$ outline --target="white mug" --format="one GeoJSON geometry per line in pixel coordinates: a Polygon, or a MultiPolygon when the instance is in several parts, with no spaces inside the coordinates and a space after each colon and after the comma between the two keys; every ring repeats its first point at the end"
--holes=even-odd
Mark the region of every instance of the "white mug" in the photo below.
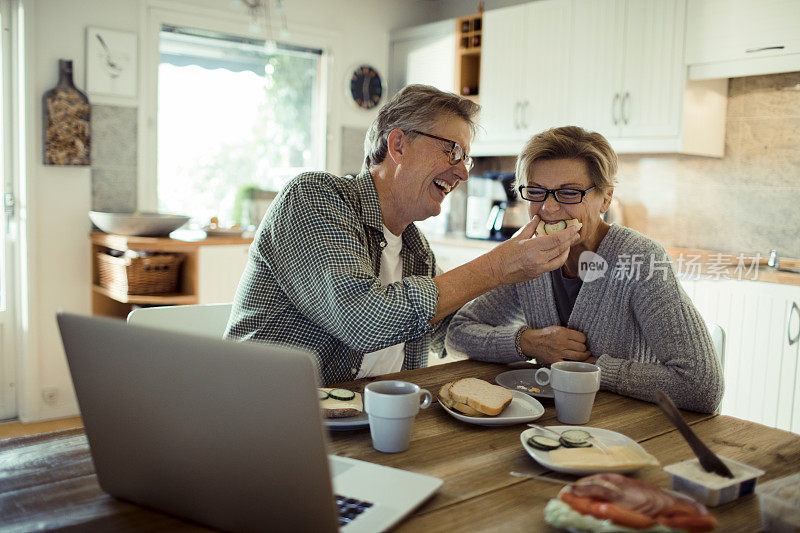
{"type": "Polygon", "coordinates": [[[600,384],[600,369],[597,365],[581,362],[563,361],[552,364],[550,368],[539,368],[535,373],[534,378],[537,384],[542,385],[551,384],[554,391],[555,406],[558,420],[563,423],[572,424],[584,424],[589,421],[595,396],[600,384]]]}
{"type": "Polygon", "coordinates": [[[409,382],[390,380],[373,382],[367,385],[364,392],[365,410],[368,415],[373,446],[376,450],[389,453],[405,451],[409,446],[414,419],[419,410],[427,408],[430,404],[432,397],[429,391],[409,382]]]}

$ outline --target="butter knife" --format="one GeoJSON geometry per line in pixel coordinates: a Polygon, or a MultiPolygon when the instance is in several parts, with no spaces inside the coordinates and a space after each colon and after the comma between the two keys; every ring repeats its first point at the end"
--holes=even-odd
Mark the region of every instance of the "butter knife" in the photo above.
{"type": "Polygon", "coordinates": [[[721,476],[730,478],[734,477],[730,470],[715,453],[710,450],[696,435],[691,429],[682,417],[674,403],[668,395],[662,391],[656,391],[656,403],[660,407],[667,417],[680,432],[698,458],[700,464],[704,470],[715,473],[721,476]]]}

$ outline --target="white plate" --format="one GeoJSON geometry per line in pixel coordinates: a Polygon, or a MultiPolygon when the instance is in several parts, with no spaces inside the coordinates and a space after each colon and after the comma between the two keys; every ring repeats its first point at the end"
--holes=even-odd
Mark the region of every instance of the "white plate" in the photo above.
{"type": "Polygon", "coordinates": [[[499,385],[510,390],[515,391],[523,392],[535,397],[554,399],[554,391],[550,385],[540,385],[535,382],[534,375],[537,369],[533,368],[531,369],[523,369],[508,371],[500,374],[495,378],[495,382],[499,385]],[[530,388],[536,388],[541,392],[533,392],[530,388]]]}
{"type": "Polygon", "coordinates": [[[545,410],[541,403],[537,400],[524,393],[515,391],[511,391],[514,397],[512,401],[504,411],[497,416],[475,417],[465,415],[457,411],[451,409],[439,402],[443,409],[452,416],[457,419],[468,423],[486,426],[503,426],[529,422],[536,420],[544,414],[545,410]]]}
{"type": "MultiPolygon", "coordinates": [[[[629,467],[581,468],[559,466],[550,461],[550,451],[539,450],[528,445],[527,441],[530,437],[538,435],[552,437],[550,433],[532,428],[521,433],[520,439],[524,448],[529,455],[545,468],[566,474],[585,475],[602,472],[631,473],[644,467],[642,466],[629,467]]],[[[600,442],[608,446],[622,446],[633,444],[643,452],[647,453],[637,442],[622,434],[612,431],[598,428],[574,426],[545,426],[559,434],[566,430],[585,430],[600,442]]]]}
{"type": "Polygon", "coordinates": [[[238,237],[242,236],[243,229],[239,228],[218,228],[212,229],[207,227],[202,229],[206,232],[208,237],[238,237]]]}
{"type": "Polygon", "coordinates": [[[368,414],[362,411],[360,414],[352,417],[336,418],[328,418],[324,419],[324,424],[327,429],[332,430],[355,430],[369,427],[368,414]]]}

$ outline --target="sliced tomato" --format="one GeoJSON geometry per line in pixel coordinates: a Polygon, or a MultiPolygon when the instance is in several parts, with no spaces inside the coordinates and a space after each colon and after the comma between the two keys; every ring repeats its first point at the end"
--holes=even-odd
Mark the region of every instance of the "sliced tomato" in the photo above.
{"type": "Polygon", "coordinates": [[[578,496],[569,491],[565,491],[560,495],[560,499],[569,505],[579,513],[582,514],[590,514],[590,506],[592,502],[596,501],[591,498],[582,496],[578,496]]]}
{"type": "Polygon", "coordinates": [[[634,511],[610,502],[594,502],[590,504],[590,510],[589,514],[598,518],[611,520],[614,524],[635,529],[644,529],[652,526],[656,524],[655,520],[645,514],[634,511]]]}
{"type": "Polygon", "coordinates": [[[660,515],[656,518],[661,525],[675,529],[682,529],[694,533],[702,533],[711,531],[719,524],[712,514],[699,514],[695,512],[694,514],[678,514],[670,516],[660,515]]]}

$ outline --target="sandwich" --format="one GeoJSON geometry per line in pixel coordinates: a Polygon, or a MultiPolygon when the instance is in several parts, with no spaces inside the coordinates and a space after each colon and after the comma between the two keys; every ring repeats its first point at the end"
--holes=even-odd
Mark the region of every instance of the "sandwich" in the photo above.
{"type": "Polygon", "coordinates": [[[552,235],[553,234],[563,230],[571,226],[578,226],[579,230],[583,225],[576,219],[572,219],[568,220],[563,220],[550,223],[540,220],[535,233],[538,236],[552,235]]]}
{"type": "Polygon", "coordinates": [[[356,416],[363,412],[363,402],[361,393],[339,388],[319,388],[319,395],[320,405],[325,418],[343,418],[356,416]]]}
{"type": "Polygon", "coordinates": [[[439,390],[439,399],[441,403],[451,409],[456,410],[468,416],[497,416],[510,404],[513,398],[512,392],[500,386],[475,378],[465,378],[452,382],[447,383],[439,390]]]}
{"type": "Polygon", "coordinates": [[[592,532],[617,531],[621,532],[696,533],[712,531],[717,526],[717,521],[704,505],[685,497],[666,492],[651,484],[615,473],[603,473],[582,478],[561,490],[558,497],[550,500],[544,508],[544,519],[550,525],[571,531],[592,532]]]}

